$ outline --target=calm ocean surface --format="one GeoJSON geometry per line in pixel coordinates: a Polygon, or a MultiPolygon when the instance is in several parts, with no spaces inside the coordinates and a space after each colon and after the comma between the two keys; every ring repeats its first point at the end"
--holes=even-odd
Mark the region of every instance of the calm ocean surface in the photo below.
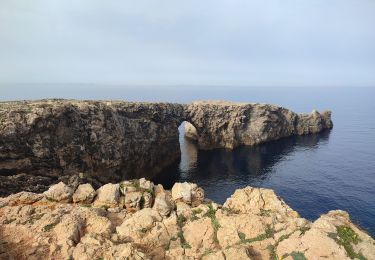
{"type": "Polygon", "coordinates": [[[258,88],[236,87],[142,87],[135,88],[105,87],[85,85],[72,87],[60,85],[52,89],[45,86],[27,87],[19,85],[10,87],[0,86],[1,95],[0,99],[6,100],[15,99],[29,99],[51,97],[86,99],[122,99],[134,101],[153,101],[188,102],[199,99],[222,99],[235,101],[269,103],[283,106],[297,112],[310,112],[314,109],[322,110],[327,109],[332,110],[333,129],[320,134],[287,138],[254,147],[240,147],[232,151],[221,149],[209,151],[198,151],[193,144],[184,139],[181,126],[181,160],[156,176],[154,181],[170,188],[174,182],[188,181],[196,183],[204,188],[207,197],[221,203],[233,193],[235,189],[247,186],[265,187],[274,189],[289,205],[307,219],[314,220],[321,214],[334,209],[340,209],[348,211],[355,222],[375,237],[375,88],[258,88]]]}

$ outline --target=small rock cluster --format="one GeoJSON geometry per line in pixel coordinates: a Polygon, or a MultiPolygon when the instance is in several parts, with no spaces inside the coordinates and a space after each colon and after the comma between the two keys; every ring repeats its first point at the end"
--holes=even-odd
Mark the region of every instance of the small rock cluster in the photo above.
{"type": "Polygon", "coordinates": [[[338,210],[329,212],[313,222],[303,219],[270,189],[248,187],[237,190],[222,206],[204,198],[204,190],[193,183],[176,183],[170,191],[143,178],[138,180],[124,181],[117,184],[106,184],[96,190],[89,184],[81,184],[75,190],[61,182],[52,186],[42,194],[22,192],[0,199],[0,259],[165,259],[324,259],[375,259],[375,241],[351,222],[348,213],[338,210]]]}

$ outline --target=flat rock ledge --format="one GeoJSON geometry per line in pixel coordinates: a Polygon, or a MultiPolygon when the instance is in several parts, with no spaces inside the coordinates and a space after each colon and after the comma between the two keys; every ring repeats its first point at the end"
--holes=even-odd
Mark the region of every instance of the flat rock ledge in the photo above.
{"type": "Polygon", "coordinates": [[[0,259],[192,259],[375,259],[375,240],[351,222],[348,213],[340,210],[331,211],[312,222],[302,218],[270,189],[248,187],[236,190],[232,196],[221,206],[205,198],[203,189],[192,183],[176,183],[170,191],[143,178],[114,184],[107,184],[96,190],[89,184],[83,184],[75,188],[69,187],[62,182],[52,186],[42,194],[23,192],[0,198],[0,259]]]}

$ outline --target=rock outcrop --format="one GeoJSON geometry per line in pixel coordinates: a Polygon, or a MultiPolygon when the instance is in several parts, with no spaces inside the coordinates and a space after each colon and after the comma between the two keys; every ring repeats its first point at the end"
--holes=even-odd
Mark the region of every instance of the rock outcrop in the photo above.
{"type": "MultiPolygon", "coordinates": [[[[60,184],[52,185],[47,193],[41,194],[22,192],[0,199],[0,259],[172,259],[333,259],[375,259],[375,240],[351,222],[348,213],[339,210],[331,211],[312,222],[301,217],[271,190],[251,187],[238,190],[221,206],[201,196],[194,206],[193,192],[201,189],[192,183],[176,183],[171,192],[142,178],[101,187],[96,193],[93,204],[83,200],[78,203],[65,202],[51,200],[49,195],[65,188],[60,184]],[[124,202],[136,192],[140,195],[140,204],[129,208],[124,202]],[[146,195],[151,198],[150,204],[144,204],[146,195]]],[[[89,186],[79,186],[73,194],[81,194],[83,198],[91,197],[92,192],[89,186]]]]}
{"type": "Polygon", "coordinates": [[[220,102],[215,101],[195,102],[189,105],[166,103],[139,103],[120,101],[41,100],[42,101],[0,102],[0,194],[5,195],[22,190],[28,184],[26,188],[30,191],[44,191],[50,184],[63,181],[75,188],[81,183],[90,183],[96,188],[105,183],[118,182],[123,179],[140,178],[146,173],[150,176],[177,160],[180,156],[178,127],[184,121],[190,122],[191,131],[186,134],[197,140],[200,149],[226,148],[231,149],[241,145],[253,145],[296,134],[300,135],[319,132],[332,126],[330,111],[320,113],[316,111],[310,114],[297,114],[285,108],[264,104],[220,102]]]}

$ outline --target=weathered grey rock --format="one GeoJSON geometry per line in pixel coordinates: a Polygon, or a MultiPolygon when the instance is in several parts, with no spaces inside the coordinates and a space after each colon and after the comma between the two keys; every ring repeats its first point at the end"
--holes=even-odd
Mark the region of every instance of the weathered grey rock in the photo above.
{"type": "Polygon", "coordinates": [[[167,216],[173,211],[174,207],[174,206],[170,192],[164,191],[164,190],[161,186],[161,189],[156,192],[154,204],[152,208],[159,212],[159,214],[163,216],[167,216]]]}
{"type": "Polygon", "coordinates": [[[202,203],[204,199],[204,193],[203,189],[202,189],[195,184],[193,183],[183,182],[185,183],[175,183],[173,187],[172,188],[172,197],[174,201],[181,201],[194,206],[198,205],[202,203]]]}
{"type": "Polygon", "coordinates": [[[129,192],[127,193],[126,193],[124,202],[125,204],[126,209],[134,211],[137,211],[141,209],[142,192],[129,192]]]}
{"type": "MultiPolygon", "coordinates": [[[[27,172],[26,178],[19,179],[20,184],[11,191],[5,187],[0,190],[1,195],[22,189],[29,180],[40,185],[34,189],[41,191],[46,187],[42,184],[68,179],[63,177],[77,174],[84,171],[86,176],[91,183],[119,182],[124,175],[129,178],[140,176],[145,173],[154,174],[180,157],[178,126],[185,120],[195,126],[197,143],[200,149],[233,148],[242,145],[253,145],[296,134],[316,133],[326,128],[332,128],[331,113],[328,111],[320,113],[314,110],[312,114],[297,114],[287,109],[272,105],[251,103],[239,103],[208,101],[195,102],[189,105],[165,103],[137,103],[121,101],[42,100],[36,101],[0,102],[0,172],[5,172],[7,177],[1,176],[1,188],[5,182],[7,186],[12,186],[12,176],[27,172]]],[[[82,181],[74,179],[71,184],[75,187],[82,181]]]]}
{"type": "Polygon", "coordinates": [[[73,202],[76,203],[91,203],[96,195],[96,193],[94,189],[91,185],[92,184],[80,184],[77,189],[73,195],[73,202]]]}
{"type": "Polygon", "coordinates": [[[62,182],[59,183],[54,185],[53,185],[43,194],[49,199],[60,202],[69,202],[72,200],[73,190],[65,184],[62,182]]]}
{"type": "Polygon", "coordinates": [[[151,192],[153,192],[154,188],[154,184],[150,181],[145,179],[146,178],[143,178],[139,179],[139,186],[140,188],[145,189],[151,192]]]}
{"type": "Polygon", "coordinates": [[[96,206],[102,206],[115,207],[119,204],[120,192],[120,185],[118,184],[113,184],[109,183],[109,184],[104,185],[97,190],[97,196],[94,202],[95,207],[96,206]]]}

